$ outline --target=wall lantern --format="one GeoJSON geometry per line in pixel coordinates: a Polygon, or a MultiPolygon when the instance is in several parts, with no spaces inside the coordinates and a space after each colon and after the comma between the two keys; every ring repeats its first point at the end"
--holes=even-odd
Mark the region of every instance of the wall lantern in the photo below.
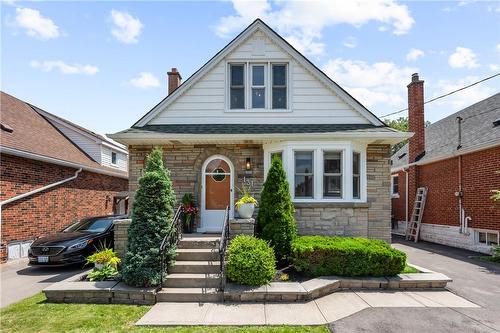
{"type": "Polygon", "coordinates": [[[250,171],[252,170],[251,159],[252,158],[248,157],[246,159],[245,169],[246,171],[250,171]]]}

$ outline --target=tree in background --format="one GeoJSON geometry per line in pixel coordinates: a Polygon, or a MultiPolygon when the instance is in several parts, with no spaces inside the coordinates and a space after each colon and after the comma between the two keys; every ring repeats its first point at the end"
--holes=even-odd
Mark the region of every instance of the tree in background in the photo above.
{"type": "MultiPolygon", "coordinates": [[[[409,124],[408,117],[400,117],[396,119],[384,119],[384,122],[390,127],[399,131],[404,132],[408,132],[409,130],[409,124]]],[[[408,141],[409,140],[405,140],[401,142],[392,146],[391,149],[391,155],[393,155],[405,145],[408,141]]],[[[428,127],[431,123],[428,121],[425,122],[425,127],[428,127]]]]}
{"type": "MultiPolygon", "coordinates": [[[[139,180],[139,186],[135,194],[132,212],[132,221],[128,233],[128,244],[122,274],[125,283],[132,286],[143,287],[157,286],[160,282],[162,273],[161,268],[161,257],[159,251],[159,247],[163,238],[172,227],[175,201],[175,196],[168,171],[163,165],[161,149],[156,148],[147,156],[147,164],[144,174],[139,180]]],[[[175,248],[167,249],[167,260],[171,260],[175,252],[175,248]]]]}
{"type": "Polygon", "coordinates": [[[260,207],[257,218],[261,232],[259,237],[269,241],[275,252],[277,260],[282,262],[287,259],[291,252],[291,241],[297,236],[297,230],[294,215],[294,207],[291,198],[285,171],[280,158],[276,156],[272,159],[272,164],[268,172],[261,194],[260,207]]]}

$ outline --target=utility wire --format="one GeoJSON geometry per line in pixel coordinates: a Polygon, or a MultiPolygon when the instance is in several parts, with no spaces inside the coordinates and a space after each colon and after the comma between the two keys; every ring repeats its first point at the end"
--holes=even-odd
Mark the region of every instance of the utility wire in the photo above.
{"type": "MultiPolygon", "coordinates": [[[[473,83],[463,87],[450,92],[440,96],[434,98],[424,102],[424,104],[427,104],[434,101],[445,97],[455,93],[466,89],[483,82],[498,76],[500,76],[500,73],[497,73],[493,75],[482,79],[473,83]]],[[[397,114],[408,110],[408,108],[405,108],[385,115],[380,116],[380,118],[382,118],[397,114]]]]}

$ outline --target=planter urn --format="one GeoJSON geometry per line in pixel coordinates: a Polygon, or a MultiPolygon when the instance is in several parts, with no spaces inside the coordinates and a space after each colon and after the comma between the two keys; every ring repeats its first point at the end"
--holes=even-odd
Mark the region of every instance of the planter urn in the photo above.
{"type": "Polygon", "coordinates": [[[240,218],[247,219],[252,217],[255,207],[256,206],[252,203],[246,203],[241,205],[237,208],[237,210],[240,217],[240,218]]]}

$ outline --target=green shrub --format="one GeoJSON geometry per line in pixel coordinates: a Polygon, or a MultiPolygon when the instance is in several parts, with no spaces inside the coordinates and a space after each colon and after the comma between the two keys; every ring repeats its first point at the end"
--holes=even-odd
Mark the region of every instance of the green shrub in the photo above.
{"type": "Polygon", "coordinates": [[[500,263],[500,245],[498,245],[493,247],[492,252],[491,260],[495,262],[500,263]]]}
{"type": "Polygon", "coordinates": [[[227,258],[227,275],[229,279],[240,284],[251,285],[262,285],[266,284],[272,280],[275,274],[275,256],[273,250],[264,240],[258,239],[252,236],[244,235],[238,235],[229,243],[227,258]]]}
{"type": "Polygon", "coordinates": [[[385,276],[396,275],[404,270],[406,263],[406,253],[393,248],[385,242],[380,240],[372,240],[364,238],[336,237],[312,236],[303,236],[295,239],[292,243],[292,262],[296,269],[303,272],[307,275],[314,276],[330,275],[349,276],[385,276]]]}
{"type": "Polygon", "coordinates": [[[116,267],[111,265],[112,264],[107,264],[102,267],[103,268],[97,269],[99,268],[94,268],[87,276],[88,279],[93,282],[94,281],[103,281],[114,277],[118,275],[118,271],[116,267]]]}
{"type": "Polygon", "coordinates": [[[281,161],[277,156],[273,160],[265,181],[261,195],[260,203],[260,207],[257,218],[260,229],[260,238],[269,241],[275,252],[276,258],[280,261],[286,260],[290,254],[291,248],[291,241],[296,237],[297,233],[296,225],[294,217],[294,207],[290,196],[289,185],[286,178],[286,174],[281,161]]]}
{"type": "MultiPolygon", "coordinates": [[[[162,158],[162,150],[154,149],[147,158],[147,163],[144,175],[139,180],[139,186],[136,192],[132,213],[132,222],[128,231],[128,244],[122,272],[125,283],[132,286],[143,287],[157,286],[160,282],[162,274],[161,269],[161,256],[159,252],[159,247],[163,238],[172,227],[173,209],[175,202],[175,197],[168,171],[163,165],[162,158]]],[[[175,248],[167,249],[167,261],[171,260],[175,253],[175,248]]]]}

